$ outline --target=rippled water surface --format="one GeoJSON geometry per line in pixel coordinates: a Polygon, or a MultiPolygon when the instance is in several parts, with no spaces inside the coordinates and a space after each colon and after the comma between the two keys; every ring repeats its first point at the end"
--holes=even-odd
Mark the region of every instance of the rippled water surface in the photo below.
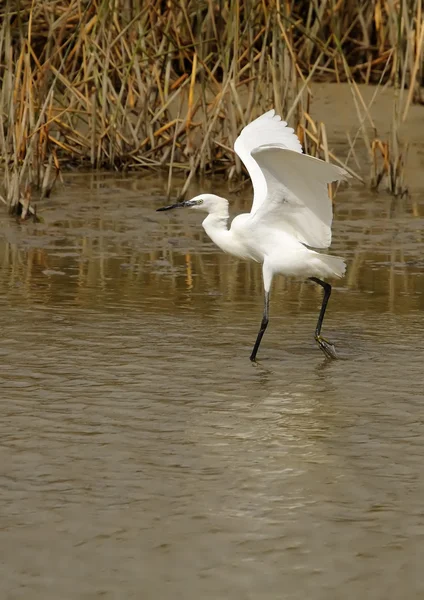
{"type": "MultiPolygon", "coordinates": [[[[64,188],[40,210],[44,224],[18,224],[4,215],[0,223],[1,391],[0,598],[41,600],[112,599],[192,600],[223,599],[299,600],[416,599],[424,598],[424,414],[423,405],[424,323],[424,205],[418,198],[397,202],[353,188],[338,193],[332,251],[348,258],[348,276],[335,284],[323,331],[337,346],[343,360],[329,362],[314,344],[313,334],[322,292],[312,284],[278,278],[271,299],[271,320],[254,367],[248,359],[262,315],[261,268],[219,253],[203,232],[197,212],[156,213],[154,209],[165,203],[163,182],[149,178],[80,175],[67,175],[64,188]]],[[[248,208],[249,189],[245,196],[232,196],[234,213],[248,208]]]]}

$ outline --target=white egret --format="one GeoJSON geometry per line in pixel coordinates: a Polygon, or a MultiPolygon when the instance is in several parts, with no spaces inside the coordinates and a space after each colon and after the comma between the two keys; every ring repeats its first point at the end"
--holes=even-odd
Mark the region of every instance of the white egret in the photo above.
{"type": "Polygon", "coordinates": [[[321,335],[323,319],[332,288],[330,284],[322,280],[331,277],[343,277],[346,267],[343,258],[318,253],[314,249],[327,249],[331,242],[332,204],[328,194],[328,183],[348,178],[348,173],[342,168],[302,153],[301,143],[293,130],[272,109],[247,125],[236,140],[234,147],[249,173],[253,184],[254,196],[251,212],[236,216],[228,229],[228,200],[213,194],[201,194],[189,200],[156,209],[162,211],[183,207],[204,211],[209,214],[202,223],[207,234],[223,251],[243,259],[249,259],[262,263],[263,279],[265,297],[263,319],[249,360],[254,361],[269,320],[269,297],[273,277],[277,274],[307,278],[323,287],[324,295],[315,333],[315,341],[328,358],[337,358],[334,345],[321,335]]]}

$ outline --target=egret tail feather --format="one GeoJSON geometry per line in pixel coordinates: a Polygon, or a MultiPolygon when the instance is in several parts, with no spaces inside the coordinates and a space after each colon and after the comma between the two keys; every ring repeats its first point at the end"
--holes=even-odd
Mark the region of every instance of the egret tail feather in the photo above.
{"type": "Polygon", "coordinates": [[[322,262],[325,263],[329,270],[328,276],[332,276],[340,278],[344,276],[346,270],[346,266],[345,262],[343,258],[337,256],[325,255],[320,255],[322,262]]]}

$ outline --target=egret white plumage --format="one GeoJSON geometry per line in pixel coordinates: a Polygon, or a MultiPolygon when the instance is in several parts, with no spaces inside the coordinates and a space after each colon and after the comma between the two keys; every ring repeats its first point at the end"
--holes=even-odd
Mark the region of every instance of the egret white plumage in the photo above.
{"type": "Polygon", "coordinates": [[[269,301],[271,286],[274,275],[279,274],[309,279],[323,287],[324,295],[315,333],[315,341],[328,358],[337,358],[334,345],[321,335],[322,323],[332,288],[324,279],[331,277],[341,278],[346,268],[343,258],[319,253],[314,249],[327,249],[331,243],[332,204],[328,194],[328,183],[348,178],[346,170],[340,167],[304,154],[299,139],[292,128],[271,110],[244,127],[234,145],[235,151],[243,162],[252,180],[254,195],[251,212],[236,216],[228,229],[228,200],[213,194],[200,194],[190,200],[159,208],[158,212],[186,206],[209,213],[202,224],[207,234],[223,251],[243,259],[249,259],[262,263],[264,291],[264,311],[259,331],[250,358],[254,362],[269,319],[269,301]]]}

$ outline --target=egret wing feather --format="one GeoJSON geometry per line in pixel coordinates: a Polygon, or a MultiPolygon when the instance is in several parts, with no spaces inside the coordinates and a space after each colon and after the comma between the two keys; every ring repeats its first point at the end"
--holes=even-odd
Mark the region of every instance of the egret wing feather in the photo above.
{"type": "Polygon", "coordinates": [[[301,242],[314,248],[329,248],[331,241],[332,205],[328,193],[328,184],[334,181],[346,179],[349,175],[345,169],[310,156],[301,154],[277,145],[267,145],[256,149],[252,152],[252,156],[261,170],[266,181],[267,191],[266,197],[260,207],[251,218],[256,225],[260,222],[268,226],[282,230],[292,235],[301,242]]]}
{"type": "Polygon", "coordinates": [[[254,192],[254,198],[251,213],[256,212],[265,199],[267,192],[267,187],[264,175],[261,169],[252,155],[252,152],[259,147],[264,145],[277,144],[281,147],[288,149],[297,153],[302,153],[302,147],[298,138],[292,128],[288,127],[286,122],[281,120],[280,116],[275,114],[275,110],[270,110],[243,128],[234,145],[235,151],[244,164],[249,174],[252,181],[254,192]]]}

